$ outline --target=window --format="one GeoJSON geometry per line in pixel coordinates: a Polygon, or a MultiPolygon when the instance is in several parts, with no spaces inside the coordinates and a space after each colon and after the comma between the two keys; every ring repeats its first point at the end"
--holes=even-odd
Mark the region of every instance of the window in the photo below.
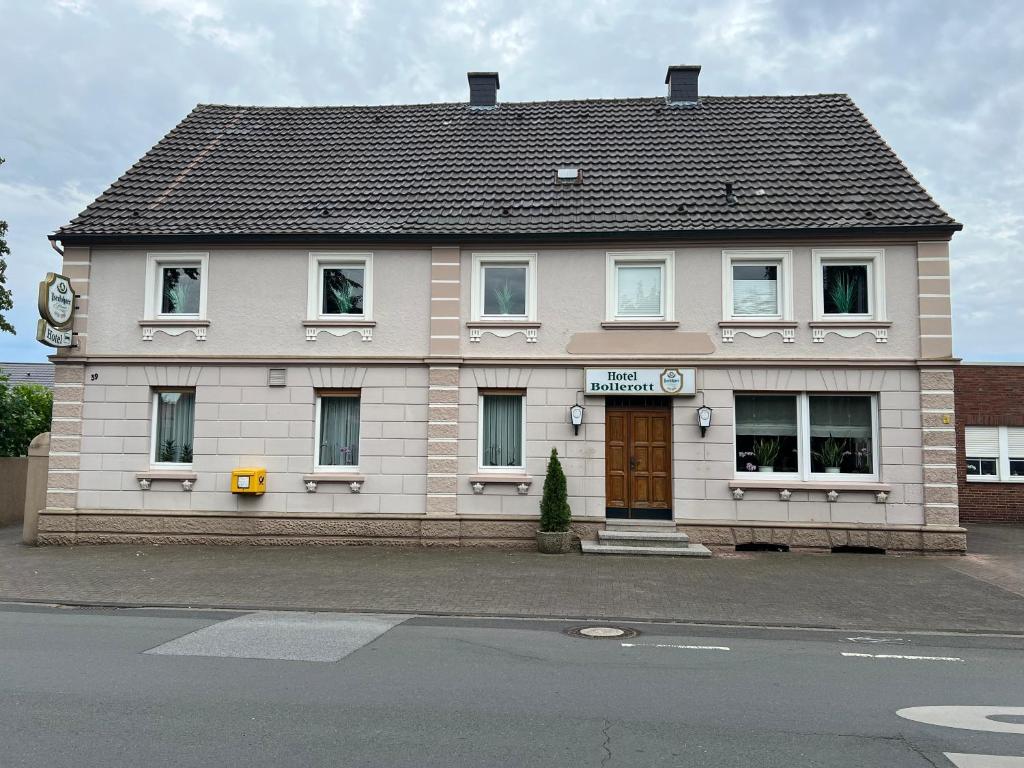
{"type": "Polygon", "coordinates": [[[147,292],[145,304],[145,320],[206,319],[208,254],[180,254],[150,253],[147,259],[147,292]]]}
{"type": "Polygon", "coordinates": [[[491,471],[525,471],[524,446],[525,419],[524,396],[520,391],[515,393],[485,393],[480,395],[480,433],[479,464],[482,470],[491,471]]]}
{"type": "Polygon", "coordinates": [[[674,252],[626,252],[608,254],[608,277],[607,316],[609,321],[670,321],[674,319],[673,291],[674,278],[673,274],[674,252]]]}
{"type": "Polygon", "coordinates": [[[814,249],[813,254],[815,277],[814,289],[815,319],[845,321],[868,320],[885,321],[883,250],[814,249]]]}
{"type": "Polygon", "coordinates": [[[315,460],[315,469],[320,470],[343,469],[349,471],[359,466],[360,415],[360,398],[358,392],[342,392],[338,393],[323,393],[317,397],[317,419],[316,432],[318,439],[315,460]]]}
{"type": "Polygon", "coordinates": [[[191,465],[193,460],[193,447],[195,396],[194,390],[159,390],[154,393],[152,443],[152,462],[156,465],[191,465]]]}
{"type": "Polygon", "coordinates": [[[723,251],[723,316],[726,321],[759,320],[792,320],[790,279],[792,255],[790,251],[723,251]]]}
{"type": "Polygon", "coordinates": [[[310,253],[309,276],[308,320],[362,321],[371,319],[372,287],[372,254],[310,253]]]}
{"type": "Polygon", "coordinates": [[[965,432],[966,473],[968,480],[998,482],[1024,482],[1024,427],[976,426],[966,426],[965,432]]]}
{"type": "Polygon", "coordinates": [[[799,448],[797,420],[797,397],[793,395],[737,395],[735,400],[736,440],[736,469],[740,472],[781,472],[796,473],[799,468],[799,448]]]}
{"type": "Polygon", "coordinates": [[[854,479],[875,479],[877,475],[877,425],[875,396],[868,394],[842,395],[802,394],[736,394],[735,401],[736,473],[786,473],[797,479],[822,479],[839,475],[854,479]]]}
{"type": "Polygon", "coordinates": [[[508,321],[519,322],[536,320],[536,254],[474,254],[472,283],[473,303],[472,320],[477,321],[508,321]]]}

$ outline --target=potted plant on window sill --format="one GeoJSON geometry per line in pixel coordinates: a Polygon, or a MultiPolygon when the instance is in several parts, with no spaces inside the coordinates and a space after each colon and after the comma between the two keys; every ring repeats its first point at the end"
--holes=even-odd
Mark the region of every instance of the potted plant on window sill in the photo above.
{"type": "Polygon", "coordinates": [[[758,472],[765,473],[774,472],[774,466],[780,450],[780,441],[776,438],[754,440],[753,451],[756,461],[758,472]]]}
{"type": "Polygon", "coordinates": [[[569,530],[571,513],[567,498],[566,478],[560,464],[556,449],[552,449],[547,469],[540,506],[540,528],[536,535],[539,552],[546,554],[564,554],[571,550],[573,541],[572,534],[569,530]]]}
{"type": "Polygon", "coordinates": [[[824,472],[830,474],[839,474],[841,471],[841,464],[844,457],[847,453],[845,439],[839,440],[834,438],[830,435],[822,444],[821,450],[812,454],[814,458],[818,459],[825,467],[824,472]]]}

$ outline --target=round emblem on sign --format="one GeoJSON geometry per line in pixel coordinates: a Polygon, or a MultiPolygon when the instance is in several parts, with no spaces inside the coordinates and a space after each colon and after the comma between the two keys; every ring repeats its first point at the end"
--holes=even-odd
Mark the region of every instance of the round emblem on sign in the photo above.
{"type": "Polygon", "coordinates": [[[660,376],[660,384],[663,391],[668,394],[674,394],[680,392],[683,386],[683,379],[680,373],[677,369],[665,369],[660,376]]]}
{"type": "Polygon", "coordinates": [[[49,323],[59,329],[70,325],[74,315],[75,294],[69,279],[65,276],[54,273],[48,273],[45,279],[40,283],[38,305],[40,316],[49,323]]]}

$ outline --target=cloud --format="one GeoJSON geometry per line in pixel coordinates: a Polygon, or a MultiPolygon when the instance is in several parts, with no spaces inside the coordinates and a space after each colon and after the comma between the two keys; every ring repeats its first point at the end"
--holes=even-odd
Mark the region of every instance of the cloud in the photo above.
{"type": "Polygon", "coordinates": [[[0,48],[0,154],[9,160],[0,170],[0,217],[10,221],[18,336],[16,349],[0,336],[0,357],[41,358],[45,351],[31,340],[35,283],[55,262],[44,238],[114,180],[200,101],[272,105],[406,103],[463,100],[468,70],[500,69],[503,101],[662,94],[665,66],[675,63],[702,63],[702,91],[722,95],[849,92],[925,187],[966,227],[952,242],[956,352],[967,358],[1024,358],[1024,339],[1009,318],[1020,318],[1024,286],[1024,63],[1024,6],[1017,0],[992,0],[966,8],[959,0],[872,0],[871,4],[803,0],[591,0],[312,0],[284,3],[266,0],[51,0],[5,4],[4,21],[19,31],[0,48]]]}

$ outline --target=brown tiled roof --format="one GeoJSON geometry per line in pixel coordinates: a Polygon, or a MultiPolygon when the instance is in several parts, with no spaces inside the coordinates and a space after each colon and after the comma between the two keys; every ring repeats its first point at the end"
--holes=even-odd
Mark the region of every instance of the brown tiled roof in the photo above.
{"type": "Polygon", "coordinates": [[[668,105],[663,98],[509,103],[485,110],[462,104],[279,108],[200,105],[81,214],[54,235],[59,239],[81,236],[295,236],[545,235],[635,233],[708,233],[713,231],[875,229],[892,227],[959,228],[918,183],[849,97],[841,94],[773,97],[704,97],[698,105],[668,105]],[[556,169],[567,166],[582,168],[582,183],[557,183],[556,169]],[[726,198],[725,184],[733,183],[734,199],[726,198]]]}

